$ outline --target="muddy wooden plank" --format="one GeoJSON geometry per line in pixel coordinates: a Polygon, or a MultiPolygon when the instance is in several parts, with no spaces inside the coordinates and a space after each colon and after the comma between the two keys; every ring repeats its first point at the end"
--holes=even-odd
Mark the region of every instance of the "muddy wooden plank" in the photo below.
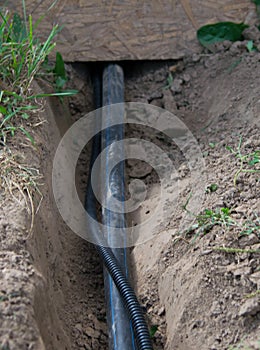
{"type": "MultiPolygon", "coordinates": [[[[34,20],[44,13],[47,13],[39,29],[41,35],[46,36],[55,22],[64,27],[56,39],[57,43],[57,50],[61,52],[66,61],[97,61],[134,60],[138,59],[147,60],[176,59],[200,50],[196,37],[196,29],[202,25],[223,20],[242,22],[252,17],[255,12],[255,5],[249,0],[134,0],[130,1],[121,0],[26,0],[27,13],[32,13],[34,20]]],[[[13,0],[8,0],[6,5],[15,10],[21,10],[21,1],[13,0]]]]}

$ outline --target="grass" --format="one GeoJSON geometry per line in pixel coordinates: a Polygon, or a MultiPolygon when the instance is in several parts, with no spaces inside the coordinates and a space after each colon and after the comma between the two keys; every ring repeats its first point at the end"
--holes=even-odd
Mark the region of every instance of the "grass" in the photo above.
{"type": "Polygon", "coordinates": [[[235,226],[238,224],[231,216],[231,209],[226,207],[219,208],[213,209],[204,209],[200,214],[196,215],[187,209],[191,197],[191,193],[183,207],[183,209],[196,218],[195,223],[180,235],[185,236],[191,233],[195,232],[194,240],[206,234],[215,226],[220,226],[226,229],[231,226],[235,226]]]}
{"type": "Polygon", "coordinates": [[[229,146],[226,146],[226,149],[230,151],[232,155],[236,157],[238,159],[239,163],[239,167],[234,176],[233,182],[235,187],[236,187],[238,178],[241,173],[260,173],[260,169],[256,169],[256,165],[260,163],[260,149],[254,151],[247,154],[243,154],[241,150],[242,144],[242,136],[240,136],[239,142],[237,147],[235,149],[229,146]]]}
{"type": "MultiPolygon", "coordinates": [[[[183,209],[195,218],[195,223],[191,226],[187,228],[184,232],[180,232],[177,236],[177,240],[178,238],[184,239],[188,243],[190,243],[185,237],[190,234],[194,233],[192,241],[194,241],[199,237],[201,237],[210,232],[213,227],[218,226],[222,228],[225,231],[231,228],[231,227],[239,229],[239,236],[243,236],[253,234],[257,235],[260,239],[260,217],[255,213],[253,219],[246,219],[241,222],[239,222],[232,217],[232,213],[235,209],[224,207],[214,209],[210,209],[206,208],[200,214],[196,215],[187,209],[191,197],[191,193],[186,202],[183,206],[183,209]]],[[[231,253],[246,252],[245,250],[241,250],[234,248],[236,251],[232,251],[233,248],[224,248],[220,247],[219,250],[231,253]]],[[[259,251],[252,250],[251,253],[259,253],[259,251]]]]}
{"type": "Polygon", "coordinates": [[[254,298],[255,297],[259,295],[260,295],[260,290],[259,289],[249,294],[247,294],[243,297],[246,299],[254,298]]]}
{"type": "Polygon", "coordinates": [[[195,240],[198,236],[202,236],[209,232],[214,226],[220,226],[224,228],[225,229],[231,226],[235,226],[236,222],[231,218],[230,213],[231,215],[231,211],[229,208],[223,207],[224,208],[210,209],[204,209],[204,211],[200,214],[196,216],[196,222],[191,228],[192,231],[196,231],[196,233],[194,238],[195,240]]]}
{"type": "MultiPolygon", "coordinates": [[[[24,120],[28,120],[33,113],[38,113],[42,108],[42,103],[41,98],[48,96],[59,95],[59,96],[70,95],[75,91],[67,91],[49,94],[33,94],[32,84],[37,75],[50,75],[50,72],[43,68],[48,56],[55,46],[53,40],[59,31],[59,27],[57,25],[52,28],[48,37],[44,43],[40,42],[34,35],[34,28],[31,15],[28,18],[28,22],[23,21],[17,13],[11,16],[7,10],[4,12],[0,12],[0,17],[2,20],[0,27],[0,76],[1,80],[0,105],[0,134],[1,142],[5,143],[9,135],[14,136],[15,132],[20,131],[33,143],[34,141],[24,126],[24,120]]],[[[56,77],[55,83],[62,81],[64,86],[64,67],[60,68],[56,66],[64,64],[59,54],[52,76],[56,77]],[[62,72],[62,76],[57,76],[56,72],[62,72]]]]}
{"type": "Polygon", "coordinates": [[[216,247],[212,249],[216,251],[221,251],[227,253],[231,253],[235,254],[240,253],[247,253],[252,254],[256,253],[258,254],[260,253],[260,249],[243,249],[239,248],[225,247],[216,247]]]}
{"type": "Polygon", "coordinates": [[[34,24],[31,16],[26,17],[26,8],[23,0],[24,20],[16,13],[12,16],[7,9],[0,8],[0,167],[0,176],[1,180],[0,187],[1,198],[9,192],[18,202],[25,201],[32,218],[31,229],[35,213],[34,203],[37,198],[37,207],[41,200],[41,193],[39,189],[39,182],[41,175],[37,169],[26,163],[26,159],[19,148],[31,147],[35,151],[35,140],[32,132],[34,128],[42,123],[38,116],[44,109],[44,98],[50,96],[67,96],[76,93],[76,91],[64,91],[63,88],[66,81],[64,63],[60,54],[57,54],[55,67],[53,69],[48,63],[48,57],[55,47],[54,39],[60,29],[57,25],[53,26],[45,42],[38,40],[35,34],[39,21],[34,24]],[[54,89],[53,93],[34,94],[33,84],[37,77],[45,78],[52,82],[54,89]]]}
{"type": "Polygon", "coordinates": [[[260,239],[260,218],[255,212],[254,217],[255,215],[254,220],[245,220],[244,224],[243,222],[243,227],[241,233],[240,231],[240,235],[245,235],[256,234],[260,239]]]}
{"type": "Polygon", "coordinates": [[[19,204],[25,203],[25,205],[29,212],[31,217],[30,232],[32,231],[34,220],[35,214],[36,214],[42,199],[42,195],[39,186],[39,182],[42,177],[38,169],[27,165],[24,157],[20,154],[9,153],[0,150],[0,161],[1,187],[3,190],[1,193],[1,197],[4,198],[7,194],[11,194],[12,198],[19,204]],[[35,206],[36,201],[38,203],[36,209],[35,206]]]}
{"type": "MultiPolygon", "coordinates": [[[[182,208],[195,218],[195,223],[183,232],[178,235],[186,238],[187,233],[188,234],[194,233],[194,240],[210,232],[211,229],[215,226],[219,226],[225,231],[232,227],[239,229],[239,236],[254,234],[260,238],[260,218],[258,214],[254,212],[254,217],[249,218],[245,218],[239,222],[232,217],[232,213],[235,211],[235,207],[231,208],[223,207],[214,209],[206,208],[198,215],[196,215],[187,209],[191,195],[191,193],[182,208]]],[[[234,174],[233,181],[234,186],[237,187],[238,176],[243,173],[259,173],[260,169],[256,167],[260,164],[260,150],[256,149],[251,152],[247,153],[242,152],[243,144],[241,135],[236,149],[226,145],[226,149],[238,160],[238,168],[234,174]]],[[[219,184],[213,183],[206,187],[206,193],[211,193],[217,191],[219,184]]],[[[210,147],[214,148],[216,144],[211,144],[210,147]]],[[[230,252],[227,247],[226,252],[230,252]]]]}

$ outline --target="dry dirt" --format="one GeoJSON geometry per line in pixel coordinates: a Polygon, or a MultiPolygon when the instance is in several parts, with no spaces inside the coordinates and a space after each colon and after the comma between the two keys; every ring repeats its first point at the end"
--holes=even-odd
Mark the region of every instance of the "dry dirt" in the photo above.
{"type": "MultiPolygon", "coordinates": [[[[260,74],[260,52],[247,52],[246,42],[218,46],[214,54],[195,55],[176,62],[154,62],[124,63],[126,86],[125,96],[127,101],[148,103],[167,109],[183,121],[197,139],[204,158],[206,180],[204,198],[199,207],[201,214],[205,209],[230,208],[230,217],[239,224],[233,226],[215,225],[204,234],[197,229],[187,227],[187,232],[179,232],[179,224],[185,212],[183,207],[190,195],[190,174],[185,158],[171,142],[152,134],[150,130],[144,130],[142,135],[170,152],[178,171],[179,198],[166,227],[153,239],[131,250],[133,281],[139,299],[146,310],[149,325],[158,327],[153,338],[155,349],[184,350],[260,349],[260,304],[259,173],[241,172],[235,185],[233,179],[239,167],[239,161],[225,146],[236,148],[242,137],[241,154],[248,154],[260,149],[259,134],[260,101],[259,96],[260,74]],[[241,235],[241,225],[247,221],[259,226],[251,235],[241,235]],[[174,80],[170,87],[165,89],[167,76],[171,70],[174,80]],[[242,252],[229,252],[218,249],[223,247],[250,250],[242,252]],[[217,191],[205,190],[213,184],[217,184],[217,191]]],[[[70,231],[60,217],[54,203],[51,185],[52,160],[60,137],[71,123],[93,109],[91,84],[89,77],[92,66],[81,64],[68,67],[71,78],[71,88],[77,87],[81,92],[70,100],[69,109],[52,103],[45,113],[46,123],[34,131],[38,147],[33,158],[30,149],[22,149],[34,166],[39,166],[44,177],[42,186],[43,200],[36,216],[33,232],[28,234],[30,219],[23,201],[18,202],[1,192],[0,225],[1,247],[0,251],[1,279],[0,296],[0,350],[47,349],[107,349],[107,336],[102,271],[102,265],[93,247],[70,231]]],[[[157,200],[158,177],[147,164],[128,162],[127,178],[142,178],[149,186],[151,190],[137,216],[139,220],[152,211],[157,200]]],[[[79,160],[78,175],[79,193],[85,190],[89,151],[88,147],[79,160]]],[[[136,135],[137,130],[133,128],[128,132],[136,135]]]]}

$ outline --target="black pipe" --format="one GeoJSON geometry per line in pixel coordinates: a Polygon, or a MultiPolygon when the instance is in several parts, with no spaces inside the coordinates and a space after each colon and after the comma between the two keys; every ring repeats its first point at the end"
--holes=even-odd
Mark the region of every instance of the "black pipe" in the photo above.
{"type": "MultiPolygon", "coordinates": [[[[103,176],[100,180],[101,186],[103,206],[102,207],[102,221],[105,228],[104,232],[108,246],[118,246],[116,230],[120,232],[124,242],[126,238],[125,221],[125,216],[123,212],[125,196],[124,169],[124,162],[120,161],[124,156],[124,151],[123,147],[115,150],[114,147],[115,142],[124,140],[124,111],[122,105],[113,105],[124,102],[124,77],[122,68],[117,65],[109,65],[103,69],[102,102],[103,106],[108,106],[103,110],[102,121],[101,148],[104,153],[104,163],[100,165],[104,168],[103,176]],[[112,210],[112,206],[115,198],[119,201],[120,213],[112,210]],[[118,163],[111,171],[108,169],[111,162],[118,163]],[[115,117],[121,124],[110,126],[115,117]]],[[[109,326],[109,348],[112,350],[126,349],[127,350],[136,350],[132,325],[119,292],[114,283],[107,269],[104,269],[104,279],[107,307],[107,322],[109,326]]],[[[126,248],[112,248],[111,250],[125,275],[128,276],[127,249],[126,248]]]]}
{"type": "MultiPolygon", "coordinates": [[[[111,248],[100,245],[95,246],[117,288],[130,318],[134,332],[136,344],[139,350],[152,350],[152,345],[148,329],[145,320],[142,309],[124,273],[111,248]]],[[[89,177],[87,187],[85,203],[85,208],[90,215],[97,220],[96,201],[91,184],[91,172],[94,163],[101,150],[101,146],[100,133],[97,133],[94,137],[92,143],[92,149],[89,172],[89,177]]],[[[101,105],[101,80],[100,76],[95,75],[94,82],[95,104],[98,109],[101,105]]],[[[99,238],[95,229],[89,221],[89,229],[91,232],[92,236],[96,238],[96,242],[99,242],[99,238]]],[[[124,347],[116,350],[130,350],[124,347]]],[[[101,121],[97,120],[97,125],[101,121]]]]}

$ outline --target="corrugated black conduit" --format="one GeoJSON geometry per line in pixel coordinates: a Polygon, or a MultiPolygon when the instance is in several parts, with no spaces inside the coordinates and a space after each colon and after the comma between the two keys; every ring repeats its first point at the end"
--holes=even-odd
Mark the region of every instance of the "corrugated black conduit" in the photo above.
{"type": "MultiPolygon", "coordinates": [[[[142,309],[137,299],[135,294],[128,281],[124,270],[111,248],[100,245],[96,245],[96,248],[121,297],[134,331],[134,342],[139,350],[152,350],[152,344],[148,328],[146,324],[142,309]]],[[[89,176],[86,194],[85,205],[87,212],[97,221],[96,203],[96,199],[91,186],[90,174],[89,176]]],[[[93,165],[101,150],[101,134],[97,133],[92,141],[92,152],[91,156],[89,174],[91,173],[93,165]]],[[[94,87],[95,105],[96,109],[100,108],[102,104],[101,97],[102,86],[101,81],[101,77],[98,73],[94,75],[93,83],[94,87]]],[[[112,350],[127,350],[134,349],[134,345],[131,339],[131,343],[125,338],[125,334],[122,334],[122,338],[120,341],[120,345],[114,343],[112,350]]],[[[89,228],[96,242],[99,242],[99,238],[97,237],[97,233],[90,223],[89,228]]],[[[118,70],[118,66],[114,65],[109,65],[111,73],[115,70],[118,70]]],[[[110,332],[114,332],[114,325],[111,324],[107,326],[113,328],[108,331],[110,332]]],[[[127,327],[131,330],[127,338],[132,339],[131,327],[127,327]]],[[[120,333],[115,336],[119,339],[120,333]]],[[[97,120],[97,125],[101,121],[97,120]]],[[[124,174],[122,174],[122,181],[124,174]]],[[[128,325],[122,325],[126,327],[128,325]]],[[[120,89],[120,84],[118,86],[120,89]]],[[[124,316],[121,320],[125,318],[124,316]]],[[[120,317],[118,319],[120,322],[120,317]]]]}

